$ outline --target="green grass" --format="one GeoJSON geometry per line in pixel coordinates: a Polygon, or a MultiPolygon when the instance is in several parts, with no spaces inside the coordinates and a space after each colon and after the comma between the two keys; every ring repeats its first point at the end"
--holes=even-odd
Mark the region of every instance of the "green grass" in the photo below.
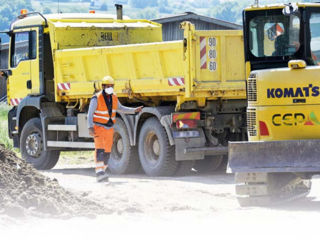
{"type": "Polygon", "coordinates": [[[8,133],[8,125],[7,116],[8,112],[10,109],[10,107],[4,103],[0,103],[0,143],[5,145],[6,148],[11,149],[13,148],[13,144],[11,139],[9,138],[8,133]]]}

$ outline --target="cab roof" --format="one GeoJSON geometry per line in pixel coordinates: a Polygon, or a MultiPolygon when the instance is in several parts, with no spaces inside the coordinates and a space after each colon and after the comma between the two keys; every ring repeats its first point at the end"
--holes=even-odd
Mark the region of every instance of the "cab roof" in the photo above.
{"type": "MultiPolygon", "coordinates": [[[[246,11],[264,10],[273,9],[282,9],[287,5],[285,4],[274,4],[264,5],[260,4],[262,5],[251,5],[251,6],[244,9],[246,11]]],[[[320,7],[320,3],[294,3],[292,4],[297,4],[298,7],[303,7],[301,8],[308,7],[320,7]]]]}

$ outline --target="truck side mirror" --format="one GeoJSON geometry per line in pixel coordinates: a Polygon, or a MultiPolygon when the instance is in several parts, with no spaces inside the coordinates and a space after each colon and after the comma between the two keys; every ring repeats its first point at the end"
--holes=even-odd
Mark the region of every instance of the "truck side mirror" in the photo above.
{"type": "Polygon", "coordinates": [[[6,77],[7,79],[7,77],[12,75],[12,71],[10,70],[3,70],[1,71],[0,69],[0,77],[6,77]]]}

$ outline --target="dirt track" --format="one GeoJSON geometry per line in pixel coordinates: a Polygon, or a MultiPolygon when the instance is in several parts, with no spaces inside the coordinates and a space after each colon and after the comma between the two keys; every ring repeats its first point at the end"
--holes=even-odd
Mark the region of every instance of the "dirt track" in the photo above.
{"type": "Polygon", "coordinates": [[[117,237],[112,239],[126,238],[141,239],[153,238],[160,239],[176,236],[195,239],[204,236],[211,239],[215,236],[223,236],[223,239],[254,239],[255,235],[262,239],[281,239],[319,239],[318,232],[318,225],[320,214],[320,178],[314,178],[312,192],[307,198],[284,205],[275,206],[271,208],[240,208],[234,196],[233,176],[224,174],[212,175],[194,175],[185,177],[163,178],[151,178],[143,175],[111,176],[109,184],[99,184],[95,182],[93,168],[69,168],[59,165],[60,169],[41,172],[50,178],[56,178],[61,186],[77,195],[84,195],[87,199],[97,202],[113,210],[111,214],[101,215],[94,219],[79,217],[67,220],[49,219],[41,219],[32,217],[20,220],[12,220],[0,215],[0,231],[4,236],[8,235],[12,239],[19,239],[26,236],[31,236],[35,239],[70,239],[66,236],[73,236],[72,239],[91,239],[95,236],[105,235],[104,239],[109,239],[109,235],[117,237]]]}

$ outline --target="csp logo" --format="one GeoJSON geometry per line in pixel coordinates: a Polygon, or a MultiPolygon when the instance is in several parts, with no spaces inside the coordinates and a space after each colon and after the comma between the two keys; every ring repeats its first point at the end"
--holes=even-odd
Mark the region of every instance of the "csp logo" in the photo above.
{"type": "Polygon", "coordinates": [[[272,118],[272,122],[274,126],[296,126],[305,125],[307,126],[320,125],[320,122],[314,112],[311,112],[307,117],[302,113],[294,113],[278,114],[274,114],[272,118]]]}

